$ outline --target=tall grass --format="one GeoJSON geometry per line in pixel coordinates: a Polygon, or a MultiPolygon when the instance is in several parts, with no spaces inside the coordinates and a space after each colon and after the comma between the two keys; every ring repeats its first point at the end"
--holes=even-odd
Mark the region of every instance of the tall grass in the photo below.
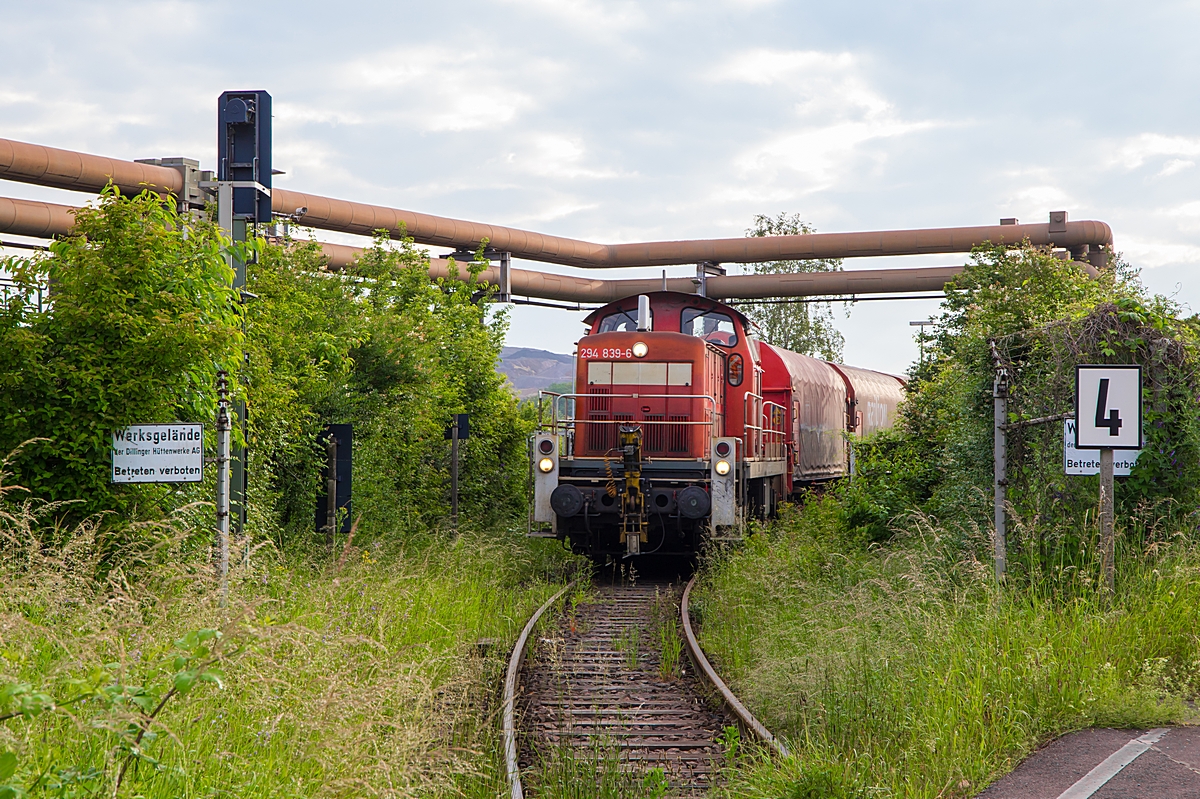
{"type": "Polygon", "coordinates": [[[729,788],[730,795],[951,797],[973,795],[1042,741],[1068,730],[1096,725],[1139,726],[1178,722],[1192,715],[1185,701],[1200,691],[1200,557],[1183,538],[1157,543],[1146,551],[1128,545],[1121,556],[1116,597],[1099,593],[1091,570],[1069,570],[1039,576],[1038,582],[995,588],[990,565],[972,556],[988,547],[977,535],[964,551],[962,531],[947,532],[918,517],[885,549],[866,550],[837,537],[831,500],[786,515],[770,533],[754,535],[745,549],[708,567],[698,593],[703,645],[764,724],[790,740],[796,757],[784,763],[751,762],[729,788]]]}
{"type": "Polygon", "coordinates": [[[54,530],[52,509],[7,499],[0,514],[0,688],[24,685],[25,696],[54,697],[58,708],[0,722],[0,769],[9,750],[17,757],[13,784],[31,788],[30,795],[180,797],[496,796],[505,785],[496,738],[497,686],[509,646],[529,614],[576,564],[552,544],[525,541],[518,533],[437,535],[390,550],[347,551],[340,567],[291,564],[260,550],[235,576],[228,606],[218,606],[210,568],[196,557],[209,537],[196,516],[141,528],[136,545],[114,545],[94,520],[68,531],[54,530]],[[189,630],[222,631],[211,681],[168,696],[172,679],[178,689],[179,651],[189,630]],[[147,694],[168,699],[153,720],[136,699],[147,694]],[[63,703],[88,685],[99,692],[71,704],[63,703]],[[129,724],[146,728],[134,747],[129,724]],[[59,548],[45,546],[50,539],[68,542],[59,548]],[[117,777],[127,765],[129,770],[118,790],[117,777]]]}

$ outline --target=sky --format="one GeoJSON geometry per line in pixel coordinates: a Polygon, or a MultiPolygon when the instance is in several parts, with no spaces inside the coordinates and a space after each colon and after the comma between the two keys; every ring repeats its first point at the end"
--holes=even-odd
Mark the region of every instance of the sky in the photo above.
{"type": "MultiPolygon", "coordinates": [[[[273,95],[276,186],[606,243],[741,236],[757,214],[797,213],[820,232],[994,224],[1003,216],[1042,223],[1053,209],[1111,224],[1118,249],[1152,289],[1200,311],[1200,124],[1200,2],[819,3],[760,0],[643,3],[546,0],[417,3],[39,2],[0,0],[4,53],[0,98],[0,136],[127,159],[185,155],[212,169],[216,145],[216,98],[224,90],[266,89],[273,95]]],[[[847,363],[901,373],[918,354],[909,322],[929,318],[935,301],[860,302],[841,320],[847,363]]],[[[514,307],[508,343],[569,353],[582,330],[580,312],[514,307]]],[[[962,262],[960,255],[847,260],[846,269],[962,262]]],[[[80,204],[82,195],[6,182],[0,195],[80,204]]],[[[584,275],[582,270],[517,262],[515,266],[584,275]]],[[[660,271],[605,271],[605,277],[660,275],[660,271]]]]}

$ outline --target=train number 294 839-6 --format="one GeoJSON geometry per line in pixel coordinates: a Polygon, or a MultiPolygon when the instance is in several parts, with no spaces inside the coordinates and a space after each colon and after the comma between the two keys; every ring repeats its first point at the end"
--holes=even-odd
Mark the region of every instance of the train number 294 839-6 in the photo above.
{"type": "Polygon", "coordinates": [[[630,359],[634,357],[631,349],[582,347],[579,351],[579,357],[586,360],[593,359],[630,359]]]}

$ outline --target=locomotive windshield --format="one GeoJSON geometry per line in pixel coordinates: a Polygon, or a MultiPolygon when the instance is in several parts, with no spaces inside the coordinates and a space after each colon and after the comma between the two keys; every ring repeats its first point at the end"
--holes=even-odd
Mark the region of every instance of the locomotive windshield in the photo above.
{"type": "MultiPolygon", "coordinates": [[[[617,332],[633,332],[637,331],[637,324],[636,313],[632,311],[619,311],[619,312],[605,316],[602,320],[596,333],[617,332]]],[[[649,320],[652,328],[652,313],[649,320]]]]}
{"type": "Polygon", "coordinates": [[[713,311],[706,312],[700,309],[692,308],[685,308],[682,313],[680,329],[682,333],[703,339],[721,346],[731,347],[736,346],[738,340],[734,323],[730,316],[713,311]]]}

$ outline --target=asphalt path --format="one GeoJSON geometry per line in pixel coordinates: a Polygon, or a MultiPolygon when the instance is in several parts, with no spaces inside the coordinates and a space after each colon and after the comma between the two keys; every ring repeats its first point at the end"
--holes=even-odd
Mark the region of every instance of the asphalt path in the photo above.
{"type": "Polygon", "coordinates": [[[1200,726],[1143,730],[1090,729],[1063,736],[1029,756],[1016,770],[989,786],[977,799],[1200,799],[1200,726]]]}

